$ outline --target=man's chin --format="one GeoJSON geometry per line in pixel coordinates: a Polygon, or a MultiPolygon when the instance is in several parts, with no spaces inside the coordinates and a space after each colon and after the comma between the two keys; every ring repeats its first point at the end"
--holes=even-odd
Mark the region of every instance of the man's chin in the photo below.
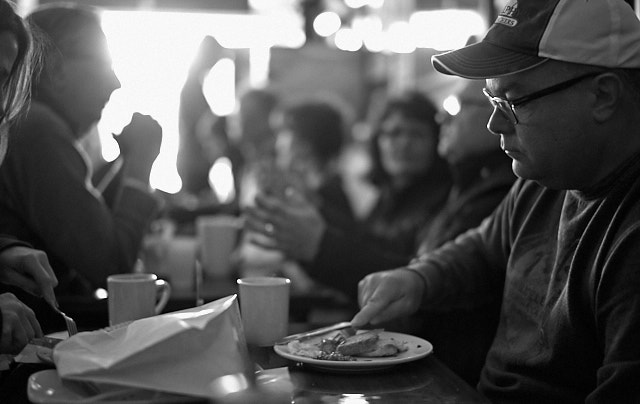
{"type": "Polygon", "coordinates": [[[530,180],[537,181],[537,177],[533,172],[520,162],[517,160],[512,160],[512,170],[515,175],[520,178],[530,180]]]}
{"type": "Polygon", "coordinates": [[[550,189],[558,190],[567,189],[566,184],[561,183],[561,179],[547,176],[546,177],[539,172],[535,172],[532,170],[525,167],[521,164],[519,164],[514,160],[512,164],[512,168],[515,175],[519,178],[533,181],[540,185],[550,189]]]}

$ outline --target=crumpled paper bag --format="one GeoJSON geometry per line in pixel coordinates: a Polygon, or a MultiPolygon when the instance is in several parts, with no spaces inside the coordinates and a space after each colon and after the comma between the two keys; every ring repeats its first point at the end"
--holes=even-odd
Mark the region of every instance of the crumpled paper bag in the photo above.
{"type": "Polygon", "coordinates": [[[215,380],[224,375],[243,374],[250,379],[254,374],[245,339],[236,295],[232,295],[202,306],[134,321],[126,326],[80,333],[58,344],[54,350],[53,358],[61,378],[119,385],[213,398],[217,394],[215,380]]]}

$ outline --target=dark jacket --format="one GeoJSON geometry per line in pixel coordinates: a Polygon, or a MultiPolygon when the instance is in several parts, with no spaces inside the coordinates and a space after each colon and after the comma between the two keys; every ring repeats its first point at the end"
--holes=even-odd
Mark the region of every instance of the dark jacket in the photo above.
{"type": "Polygon", "coordinates": [[[46,252],[59,283],[56,293],[60,296],[69,295],[90,295],[96,287],[106,287],[106,276],[111,273],[126,272],[132,269],[149,222],[157,213],[158,201],[149,192],[127,184],[121,185],[113,206],[108,206],[98,191],[91,185],[90,172],[85,158],[76,145],[71,130],[64,120],[45,104],[36,101],[32,103],[29,113],[9,141],[10,150],[0,168],[0,232],[10,234],[46,252]]]}
{"type": "Polygon", "coordinates": [[[341,291],[356,301],[358,282],[369,273],[407,264],[414,255],[418,244],[418,236],[422,228],[429,222],[445,203],[451,184],[448,169],[443,166],[433,170],[434,173],[400,192],[394,192],[389,189],[383,189],[381,197],[372,211],[365,220],[350,228],[329,226],[323,237],[318,253],[312,263],[307,263],[305,267],[314,279],[326,285],[341,291]]]}

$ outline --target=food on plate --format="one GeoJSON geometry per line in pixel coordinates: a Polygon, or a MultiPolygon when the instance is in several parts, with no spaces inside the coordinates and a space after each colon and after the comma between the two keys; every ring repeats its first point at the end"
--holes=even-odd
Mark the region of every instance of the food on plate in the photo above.
{"type": "Polygon", "coordinates": [[[357,355],[373,351],[376,349],[376,343],[379,338],[379,332],[375,331],[369,331],[365,332],[359,333],[355,335],[347,338],[341,343],[337,345],[335,351],[346,356],[357,356],[357,355]]]}
{"type": "Polygon", "coordinates": [[[298,340],[291,341],[287,346],[290,353],[294,355],[318,359],[338,361],[351,361],[356,360],[356,357],[385,357],[394,356],[408,349],[407,343],[403,341],[399,341],[391,337],[381,337],[380,334],[383,330],[380,329],[376,330],[366,330],[357,332],[355,335],[347,336],[341,331],[337,331],[302,341],[298,340]]]}
{"type": "Polygon", "coordinates": [[[358,356],[369,357],[385,357],[397,355],[398,353],[406,351],[408,349],[406,343],[402,341],[398,341],[393,338],[382,338],[377,341],[375,349],[371,351],[362,353],[358,356]]]}

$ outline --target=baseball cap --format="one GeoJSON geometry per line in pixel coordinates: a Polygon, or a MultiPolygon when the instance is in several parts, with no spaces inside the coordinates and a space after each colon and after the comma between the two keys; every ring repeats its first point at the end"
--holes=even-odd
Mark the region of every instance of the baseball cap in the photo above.
{"type": "Polygon", "coordinates": [[[612,68],[640,68],[640,21],[631,6],[622,0],[510,0],[502,10],[482,41],[459,49],[432,56],[431,60],[435,69],[441,73],[475,79],[498,77],[516,73],[536,67],[549,59],[612,68]]]}

